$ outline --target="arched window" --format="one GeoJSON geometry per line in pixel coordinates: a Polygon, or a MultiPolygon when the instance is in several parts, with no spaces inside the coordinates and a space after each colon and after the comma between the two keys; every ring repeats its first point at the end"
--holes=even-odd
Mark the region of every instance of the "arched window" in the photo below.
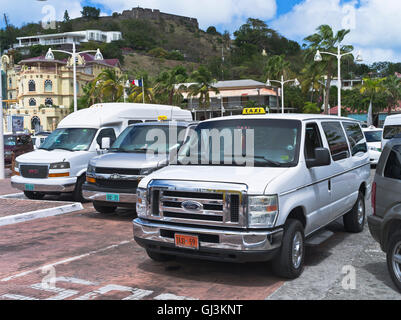
{"type": "Polygon", "coordinates": [[[30,98],[32,99],[29,99],[29,106],[36,106],[36,100],[34,98],[30,98]]]}
{"type": "Polygon", "coordinates": [[[28,83],[29,91],[36,91],[36,85],[34,80],[30,80],[28,83]]]}
{"type": "Polygon", "coordinates": [[[46,98],[45,101],[45,105],[48,106],[53,106],[53,102],[52,98],[46,98]]]}
{"type": "Polygon", "coordinates": [[[44,85],[45,89],[45,92],[52,92],[53,90],[52,85],[52,81],[50,80],[46,80],[44,85]]]}

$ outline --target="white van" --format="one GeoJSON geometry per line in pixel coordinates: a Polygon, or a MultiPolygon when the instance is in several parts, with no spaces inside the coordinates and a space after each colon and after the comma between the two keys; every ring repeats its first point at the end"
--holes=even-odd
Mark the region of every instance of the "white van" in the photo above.
{"type": "Polygon", "coordinates": [[[382,148],[383,150],[385,146],[388,141],[395,137],[401,137],[401,114],[397,114],[399,115],[388,116],[385,121],[382,141],[382,148]]]}
{"type": "Polygon", "coordinates": [[[288,278],[298,277],[303,271],[306,244],[317,245],[333,234],[323,228],[342,216],[345,228],[348,232],[358,233],[363,230],[366,218],[365,211],[365,201],[370,195],[370,169],[369,156],[365,137],[358,122],[347,118],[328,116],[297,114],[272,114],[268,115],[247,115],[219,118],[201,122],[180,149],[176,163],[155,172],[140,181],[137,191],[137,215],[133,228],[135,241],[145,248],[150,258],[157,261],[163,261],[175,256],[186,256],[194,258],[238,262],[273,260],[273,269],[278,275],[288,278]]]}
{"type": "Polygon", "coordinates": [[[173,120],[192,121],[192,115],[190,111],[186,111],[177,107],[160,105],[122,103],[107,103],[95,105],[89,108],[71,114],[61,121],[58,127],[36,151],[22,155],[16,159],[14,173],[11,179],[12,186],[23,191],[29,199],[41,199],[47,194],[73,193],[75,200],[79,201],[83,200],[82,193],[82,185],[85,181],[85,176],[89,160],[94,157],[105,152],[127,126],[140,122],[153,121],[158,121],[161,117],[166,120],[173,120]]]}

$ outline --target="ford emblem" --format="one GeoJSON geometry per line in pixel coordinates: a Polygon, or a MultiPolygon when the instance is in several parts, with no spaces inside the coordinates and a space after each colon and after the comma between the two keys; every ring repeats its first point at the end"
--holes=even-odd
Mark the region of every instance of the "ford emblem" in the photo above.
{"type": "Polygon", "coordinates": [[[188,211],[197,212],[202,210],[203,209],[203,205],[201,203],[193,201],[186,201],[181,204],[181,206],[182,208],[188,211]]]}

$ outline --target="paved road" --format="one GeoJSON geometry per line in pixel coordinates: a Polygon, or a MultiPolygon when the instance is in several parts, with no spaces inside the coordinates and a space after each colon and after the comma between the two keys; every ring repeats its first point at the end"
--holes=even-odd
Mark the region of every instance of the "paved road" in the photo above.
{"type": "Polygon", "coordinates": [[[384,255],[370,236],[368,230],[358,235],[351,235],[344,232],[341,221],[329,226],[336,234],[321,246],[308,249],[306,253],[306,268],[304,274],[297,280],[285,282],[273,276],[269,264],[259,263],[241,265],[180,259],[169,263],[157,263],[150,260],[142,249],[132,239],[132,220],[136,215],[129,211],[120,211],[112,215],[103,215],[95,212],[91,205],[86,203],[83,211],[0,227],[0,299],[234,299],[385,299],[399,299],[401,295],[395,291],[387,272],[384,255]],[[353,275],[355,270],[355,280],[348,283],[349,290],[343,288],[344,277],[353,275]],[[55,285],[51,280],[54,276],[57,280],[55,285]]]}

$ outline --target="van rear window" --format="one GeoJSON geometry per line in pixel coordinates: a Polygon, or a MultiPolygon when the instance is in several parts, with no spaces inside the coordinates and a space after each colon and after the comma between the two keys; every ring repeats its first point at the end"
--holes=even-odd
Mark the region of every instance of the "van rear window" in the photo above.
{"type": "Polygon", "coordinates": [[[399,136],[400,138],[401,136],[401,125],[395,125],[391,126],[385,126],[383,134],[383,138],[386,139],[392,139],[399,136]]]}
{"type": "Polygon", "coordinates": [[[388,178],[399,180],[401,180],[401,145],[397,146],[395,146],[393,150],[391,152],[387,161],[386,168],[385,166],[384,176],[388,178]]]}
{"type": "Polygon", "coordinates": [[[322,126],[326,136],[329,146],[332,157],[334,161],[337,161],[348,158],[350,157],[348,144],[346,139],[345,134],[340,122],[322,122],[322,126]]]}

